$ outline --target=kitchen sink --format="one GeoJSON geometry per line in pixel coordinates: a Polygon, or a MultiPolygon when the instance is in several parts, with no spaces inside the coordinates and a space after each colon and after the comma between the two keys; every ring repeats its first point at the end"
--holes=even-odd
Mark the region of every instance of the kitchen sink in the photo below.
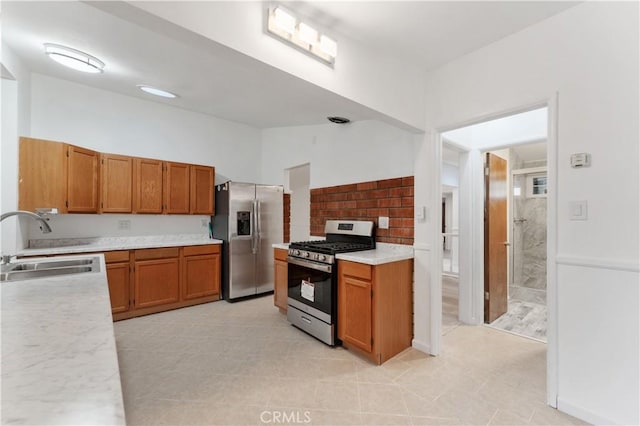
{"type": "Polygon", "coordinates": [[[75,274],[95,272],[99,271],[99,258],[94,256],[89,258],[62,260],[49,260],[27,261],[3,265],[0,274],[0,281],[16,281],[43,278],[71,274],[75,274]]]}

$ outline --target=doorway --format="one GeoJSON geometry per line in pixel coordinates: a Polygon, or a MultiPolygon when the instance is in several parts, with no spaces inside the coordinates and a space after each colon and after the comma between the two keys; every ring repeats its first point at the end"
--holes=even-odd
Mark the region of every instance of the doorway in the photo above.
{"type": "Polygon", "coordinates": [[[499,329],[542,341],[546,341],[546,233],[547,160],[546,155],[548,109],[545,107],[453,130],[442,134],[441,197],[443,201],[442,212],[442,256],[443,334],[450,323],[449,315],[453,287],[457,288],[458,318],[462,323],[477,324],[484,323],[499,329]],[[455,212],[462,223],[453,236],[447,227],[453,215],[450,209],[453,184],[464,213],[455,212]],[[456,286],[451,285],[451,248],[453,237],[460,245],[459,266],[453,275],[458,281],[456,286]],[[453,165],[457,168],[457,182],[450,178],[453,165]],[[467,251],[465,246],[475,246],[476,253],[467,251]],[[457,161],[452,164],[451,157],[457,154],[457,161]],[[487,149],[494,144],[498,149],[487,149]]]}

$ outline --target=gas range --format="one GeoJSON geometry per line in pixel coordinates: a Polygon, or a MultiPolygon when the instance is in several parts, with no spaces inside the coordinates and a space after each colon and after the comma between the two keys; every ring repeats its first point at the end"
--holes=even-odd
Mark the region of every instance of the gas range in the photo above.
{"type": "Polygon", "coordinates": [[[342,253],[375,249],[375,230],[373,222],[365,221],[346,221],[328,220],[325,225],[326,240],[304,241],[290,243],[288,254],[292,257],[328,264],[333,264],[335,261],[335,254],[342,253]]]}

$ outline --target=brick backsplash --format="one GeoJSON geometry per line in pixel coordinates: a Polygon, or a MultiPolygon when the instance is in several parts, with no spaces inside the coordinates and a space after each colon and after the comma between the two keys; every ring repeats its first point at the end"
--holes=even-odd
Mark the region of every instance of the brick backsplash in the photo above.
{"type": "Polygon", "coordinates": [[[318,236],[324,236],[324,225],[326,220],[334,219],[373,220],[377,224],[379,215],[389,217],[389,229],[376,229],[376,241],[380,242],[412,245],[414,240],[414,176],[404,177],[321,188],[311,189],[310,193],[311,201],[311,216],[310,221],[311,235],[318,236]]]}
{"type": "Polygon", "coordinates": [[[286,193],[283,196],[283,242],[287,243],[290,242],[290,213],[291,195],[286,193]]]}

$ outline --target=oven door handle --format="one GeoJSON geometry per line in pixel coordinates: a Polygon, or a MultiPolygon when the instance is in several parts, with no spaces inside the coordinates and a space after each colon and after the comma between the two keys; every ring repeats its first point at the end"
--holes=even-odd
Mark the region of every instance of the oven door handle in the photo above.
{"type": "Polygon", "coordinates": [[[319,264],[303,260],[288,256],[287,258],[287,262],[296,265],[316,270],[328,273],[332,273],[332,265],[319,264]]]}

